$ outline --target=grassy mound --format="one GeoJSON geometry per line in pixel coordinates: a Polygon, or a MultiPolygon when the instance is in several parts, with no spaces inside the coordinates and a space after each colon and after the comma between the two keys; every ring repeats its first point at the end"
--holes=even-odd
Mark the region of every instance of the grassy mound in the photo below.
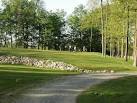
{"type": "Polygon", "coordinates": [[[84,92],[78,97],[77,102],[78,103],[137,103],[137,76],[134,76],[130,77],[126,77],[118,79],[108,81],[102,84],[95,86],[84,92]]]}
{"type": "Polygon", "coordinates": [[[1,48],[0,51],[0,55],[6,55],[23,56],[32,57],[36,58],[45,59],[50,59],[56,61],[62,61],[66,63],[71,64],[80,68],[84,69],[95,70],[95,71],[100,70],[106,70],[123,71],[130,71],[135,70],[137,69],[132,66],[132,61],[127,62],[126,63],[124,59],[117,58],[113,58],[107,57],[109,56],[104,57],[99,53],[95,53],[79,52],[68,52],[52,51],[46,51],[31,49],[9,49],[1,48]]]}

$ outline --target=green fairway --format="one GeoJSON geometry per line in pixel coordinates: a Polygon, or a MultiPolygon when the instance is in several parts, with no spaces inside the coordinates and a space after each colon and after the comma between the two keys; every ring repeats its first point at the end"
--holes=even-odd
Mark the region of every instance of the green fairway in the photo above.
{"type": "Polygon", "coordinates": [[[93,87],[84,92],[79,96],[78,95],[77,102],[78,103],[137,103],[137,76],[132,76],[134,77],[126,77],[118,79],[108,81],[104,83],[93,87]]]}
{"type": "Polygon", "coordinates": [[[137,103],[137,0],[0,0],[0,103],[137,103]]]}
{"type": "Polygon", "coordinates": [[[43,70],[30,67],[28,67],[20,65],[0,65],[0,95],[2,95],[6,94],[10,92],[16,92],[14,91],[19,92],[25,90],[25,89],[30,87],[34,87],[38,85],[40,85],[40,83],[45,83],[46,81],[53,80],[55,78],[62,76],[64,76],[72,74],[77,74],[73,72],[62,71],[58,71],[54,70],[55,71],[49,70],[43,70]]]}
{"type": "Polygon", "coordinates": [[[8,55],[21,56],[25,56],[43,59],[50,59],[56,61],[63,61],[63,62],[71,64],[83,69],[98,70],[106,70],[123,71],[133,71],[137,69],[132,66],[132,61],[130,60],[129,62],[125,62],[125,60],[120,58],[113,58],[115,57],[110,58],[109,56],[103,57],[100,53],[96,53],[80,52],[68,52],[52,51],[47,51],[27,49],[9,49],[1,48],[0,53],[0,55],[8,55]]]}

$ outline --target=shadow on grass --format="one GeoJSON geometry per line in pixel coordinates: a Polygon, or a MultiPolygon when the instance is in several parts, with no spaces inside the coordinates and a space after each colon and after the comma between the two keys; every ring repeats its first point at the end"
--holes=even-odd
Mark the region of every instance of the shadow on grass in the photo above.
{"type": "Polygon", "coordinates": [[[92,103],[137,103],[137,76],[131,76],[129,77],[125,77],[118,79],[111,80],[95,86],[84,92],[77,98],[77,103],[91,103],[92,100],[92,103]]]}

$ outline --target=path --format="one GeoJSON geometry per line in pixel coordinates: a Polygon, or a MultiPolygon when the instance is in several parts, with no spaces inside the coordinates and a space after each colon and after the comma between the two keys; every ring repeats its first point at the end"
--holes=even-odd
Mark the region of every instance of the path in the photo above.
{"type": "Polygon", "coordinates": [[[46,84],[38,88],[33,88],[22,94],[20,94],[18,99],[14,100],[15,101],[11,103],[76,103],[76,97],[84,90],[88,88],[93,85],[100,83],[106,80],[117,78],[122,76],[126,76],[128,74],[81,74],[83,75],[79,75],[73,76],[63,77],[58,80],[51,82],[53,83],[46,84]]]}

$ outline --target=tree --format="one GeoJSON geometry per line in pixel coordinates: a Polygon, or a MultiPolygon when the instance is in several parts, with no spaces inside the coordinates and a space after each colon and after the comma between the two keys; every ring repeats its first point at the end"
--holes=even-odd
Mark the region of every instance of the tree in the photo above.
{"type": "Polygon", "coordinates": [[[13,38],[15,39],[16,47],[22,47],[27,48],[32,47],[30,48],[36,47],[44,49],[49,44],[51,45],[50,43],[47,44],[49,41],[54,44],[50,47],[56,49],[60,47],[55,47],[56,44],[60,44],[58,46],[62,45],[61,44],[60,41],[63,30],[62,28],[63,28],[65,24],[64,17],[64,11],[50,12],[44,9],[42,5],[42,1],[40,0],[3,0],[4,9],[1,11],[1,15],[3,16],[0,17],[1,21],[0,23],[2,24],[1,27],[2,32],[1,33],[5,42],[5,45],[8,46],[8,42],[9,42],[8,38],[10,35],[11,47],[12,47],[13,42],[13,38]],[[56,41],[58,42],[52,42],[50,41],[56,41]],[[58,38],[58,41],[57,39],[55,40],[55,38],[58,38]]]}
{"type": "Polygon", "coordinates": [[[81,51],[83,51],[84,44],[83,43],[83,38],[84,34],[83,36],[84,32],[81,28],[80,25],[81,27],[81,19],[87,12],[84,6],[83,5],[79,5],[79,6],[75,8],[72,14],[68,19],[68,25],[70,26],[71,30],[71,34],[74,34],[72,36],[74,37],[72,37],[74,42],[73,45],[74,46],[75,46],[81,51]]]}

